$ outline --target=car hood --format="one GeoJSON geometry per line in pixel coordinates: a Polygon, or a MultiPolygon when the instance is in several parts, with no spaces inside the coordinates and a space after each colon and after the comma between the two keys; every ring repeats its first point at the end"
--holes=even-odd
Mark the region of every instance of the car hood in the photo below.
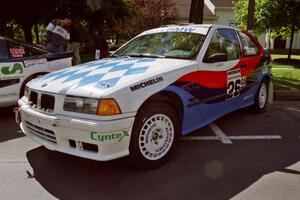
{"type": "Polygon", "coordinates": [[[26,85],[32,89],[52,93],[68,95],[91,97],[96,97],[98,98],[113,91],[129,86],[139,81],[144,80],[159,74],[177,69],[195,63],[195,61],[175,59],[145,58],[108,58],[78,65],[73,67],[53,72],[31,81],[26,85]]]}

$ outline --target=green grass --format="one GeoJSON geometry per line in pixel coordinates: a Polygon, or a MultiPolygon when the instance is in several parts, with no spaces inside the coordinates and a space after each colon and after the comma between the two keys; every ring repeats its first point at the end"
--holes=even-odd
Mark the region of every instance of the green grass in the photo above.
{"type": "Polygon", "coordinates": [[[296,90],[296,89],[300,90],[300,57],[298,54],[297,56],[293,55],[291,61],[287,60],[287,55],[272,54],[272,58],[273,62],[272,67],[272,73],[274,77],[274,84],[275,90],[296,90]]]}
{"type": "MultiPolygon", "coordinates": [[[[288,55],[277,54],[273,54],[271,55],[273,60],[282,58],[287,59],[288,57],[288,55]]],[[[292,55],[291,57],[292,59],[296,59],[300,60],[300,55],[292,55]]]]}

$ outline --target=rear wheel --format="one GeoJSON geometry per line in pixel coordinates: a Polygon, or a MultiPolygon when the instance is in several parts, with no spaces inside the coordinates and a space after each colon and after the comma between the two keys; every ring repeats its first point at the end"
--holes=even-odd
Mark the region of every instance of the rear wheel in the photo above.
{"type": "Polygon", "coordinates": [[[137,167],[143,169],[149,169],[157,167],[165,163],[169,158],[173,150],[178,138],[179,134],[180,127],[178,118],[176,112],[169,105],[162,103],[151,103],[144,106],[139,112],[136,118],[134,125],[133,132],[130,144],[130,158],[133,164],[137,167]]]}
{"type": "Polygon", "coordinates": [[[268,104],[268,97],[269,93],[268,88],[268,84],[269,84],[267,80],[263,80],[260,85],[256,93],[255,102],[253,106],[252,105],[252,110],[256,113],[260,113],[264,111],[266,108],[268,104]]]}

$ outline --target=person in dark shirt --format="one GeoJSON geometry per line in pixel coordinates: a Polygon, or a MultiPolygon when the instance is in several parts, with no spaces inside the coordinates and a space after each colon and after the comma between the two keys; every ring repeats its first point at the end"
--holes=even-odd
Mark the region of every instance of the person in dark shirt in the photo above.
{"type": "Polygon", "coordinates": [[[72,23],[72,19],[70,18],[66,18],[64,19],[55,19],[51,21],[48,25],[46,29],[47,45],[47,49],[52,52],[64,52],[70,39],[70,33],[69,28],[72,23]]]}
{"type": "Polygon", "coordinates": [[[104,38],[104,37],[100,35],[98,31],[96,31],[94,32],[95,36],[94,41],[95,50],[100,50],[100,59],[105,58],[109,56],[109,47],[107,42],[104,38]]]}

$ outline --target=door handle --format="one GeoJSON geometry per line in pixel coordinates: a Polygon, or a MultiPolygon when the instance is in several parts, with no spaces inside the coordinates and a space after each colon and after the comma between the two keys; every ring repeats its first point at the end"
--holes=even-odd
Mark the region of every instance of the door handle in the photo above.
{"type": "Polygon", "coordinates": [[[245,64],[241,64],[240,67],[242,69],[247,67],[249,65],[245,64]]]}

